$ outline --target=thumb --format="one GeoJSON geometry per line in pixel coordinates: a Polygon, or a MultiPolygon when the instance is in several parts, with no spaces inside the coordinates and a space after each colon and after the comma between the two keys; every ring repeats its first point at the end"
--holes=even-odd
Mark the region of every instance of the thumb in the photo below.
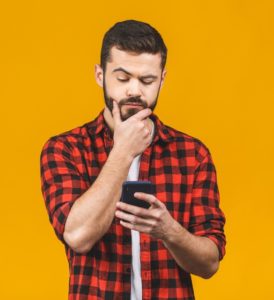
{"type": "Polygon", "coordinates": [[[113,104],[113,109],[112,111],[114,123],[114,128],[115,126],[115,125],[120,123],[122,122],[120,114],[120,112],[118,104],[115,100],[112,100],[113,104]]]}

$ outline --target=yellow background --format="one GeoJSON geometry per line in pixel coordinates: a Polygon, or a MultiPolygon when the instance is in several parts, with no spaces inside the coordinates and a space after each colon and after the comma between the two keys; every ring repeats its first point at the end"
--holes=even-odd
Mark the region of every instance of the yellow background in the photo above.
{"type": "Polygon", "coordinates": [[[227,253],[217,274],[209,280],[193,277],[197,300],[274,299],[273,281],[274,253],[273,233],[274,229],[273,157],[274,153],[273,76],[274,63],[273,20],[273,1],[161,1],[104,1],[96,3],[92,1],[28,1],[8,1],[1,5],[1,90],[1,263],[1,299],[56,300],[67,299],[68,267],[63,246],[56,238],[48,219],[40,189],[39,158],[42,145],[51,136],[81,125],[95,118],[104,105],[102,91],[96,84],[94,78],[94,64],[98,62],[103,35],[115,22],[132,18],[148,22],[160,31],[168,47],[167,78],[160,96],[156,112],[165,123],[202,140],[210,149],[216,166],[222,207],[226,214],[227,253]]]}

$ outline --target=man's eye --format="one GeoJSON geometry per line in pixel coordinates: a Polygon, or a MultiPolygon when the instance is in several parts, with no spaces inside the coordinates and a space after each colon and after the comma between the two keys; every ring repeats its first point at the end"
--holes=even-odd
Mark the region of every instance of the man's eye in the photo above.
{"type": "Polygon", "coordinates": [[[143,84],[148,85],[152,84],[154,82],[152,81],[142,81],[143,84]]]}
{"type": "Polygon", "coordinates": [[[128,79],[120,78],[116,78],[119,80],[117,81],[124,82],[128,81],[128,79]]]}

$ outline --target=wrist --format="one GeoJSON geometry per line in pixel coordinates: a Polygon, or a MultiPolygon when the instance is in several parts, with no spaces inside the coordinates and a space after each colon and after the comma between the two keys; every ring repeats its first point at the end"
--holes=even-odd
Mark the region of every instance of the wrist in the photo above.
{"type": "Polygon", "coordinates": [[[128,153],[126,153],[116,146],[114,145],[110,153],[110,156],[113,157],[115,158],[113,159],[120,161],[122,164],[131,165],[131,164],[133,160],[135,158],[128,153]]]}
{"type": "Polygon", "coordinates": [[[187,238],[187,236],[189,233],[188,231],[175,220],[173,222],[169,227],[168,232],[167,232],[162,240],[165,246],[166,247],[179,244],[178,243],[178,241],[182,241],[182,238],[187,238]]]}

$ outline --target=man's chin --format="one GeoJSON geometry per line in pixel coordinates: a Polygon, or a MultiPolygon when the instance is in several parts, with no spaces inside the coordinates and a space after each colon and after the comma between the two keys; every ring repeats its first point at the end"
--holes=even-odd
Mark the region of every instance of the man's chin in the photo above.
{"type": "Polygon", "coordinates": [[[126,120],[137,113],[144,108],[130,108],[128,109],[125,110],[127,111],[123,110],[121,112],[121,118],[124,122],[126,120]]]}

